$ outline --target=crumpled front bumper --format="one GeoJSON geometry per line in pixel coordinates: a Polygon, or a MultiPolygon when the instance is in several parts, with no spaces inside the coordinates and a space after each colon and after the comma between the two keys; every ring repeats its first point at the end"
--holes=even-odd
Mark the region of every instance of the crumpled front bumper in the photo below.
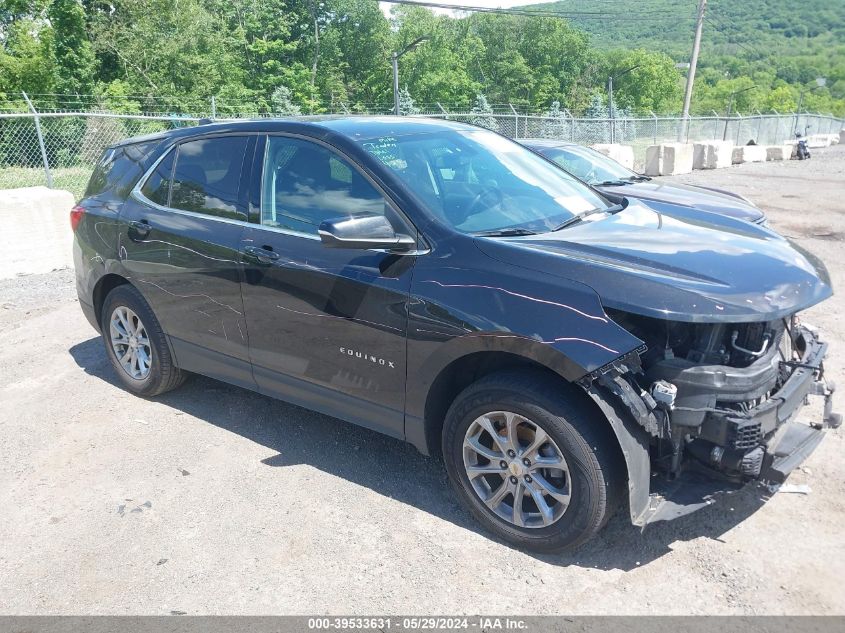
{"type": "MultiPolygon", "coordinates": [[[[780,483],[812,453],[822,440],[824,428],[837,428],[841,423],[841,416],[833,412],[834,385],[825,379],[823,361],[828,347],[811,328],[800,326],[796,333],[803,339],[804,348],[801,361],[788,363],[794,370],[779,390],[735,420],[727,413],[717,415],[710,427],[717,428],[738,429],[735,434],[727,433],[713,443],[707,442],[700,443],[690,468],[685,468],[681,475],[670,481],[658,476],[652,478],[649,508],[641,518],[640,525],[677,518],[690,513],[712,503],[722,494],[737,490],[752,480],[780,483]],[[719,470],[732,455],[742,457],[751,446],[763,459],[755,476],[738,478],[727,477],[719,470]],[[824,411],[820,422],[802,422],[797,419],[809,396],[824,397],[824,411]]],[[[696,440],[687,446],[696,448],[696,440]]]]}

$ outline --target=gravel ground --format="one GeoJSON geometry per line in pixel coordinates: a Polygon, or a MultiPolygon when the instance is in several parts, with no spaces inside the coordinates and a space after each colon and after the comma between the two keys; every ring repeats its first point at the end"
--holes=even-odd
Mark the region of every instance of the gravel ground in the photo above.
{"type": "MultiPolygon", "coordinates": [[[[532,556],[491,540],[455,503],[440,463],[418,455],[412,447],[365,430],[208,379],[196,378],[180,390],[153,401],[138,400],[118,387],[98,339],[78,309],[69,270],[0,282],[0,610],[4,614],[302,614],[323,613],[818,614],[845,613],[841,580],[845,575],[845,466],[842,431],[831,432],[791,482],[810,484],[810,495],[780,493],[765,501],[757,490],[749,490],[691,516],[639,532],[618,515],[598,538],[568,556],[532,556]]],[[[812,161],[748,165],[679,177],[680,181],[724,186],[749,196],[768,212],[775,227],[826,260],[837,288],[845,283],[845,146],[815,151],[812,161]]],[[[807,315],[832,343],[828,371],[842,385],[845,365],[843,299],[837,297],[807,315]]]]}

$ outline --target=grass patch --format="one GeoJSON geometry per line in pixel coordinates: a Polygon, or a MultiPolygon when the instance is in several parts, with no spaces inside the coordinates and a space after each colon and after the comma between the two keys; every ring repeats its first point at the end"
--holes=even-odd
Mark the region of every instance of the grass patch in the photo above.
{"type": "MultiPolygon", "coordinates": [[[[76,200],[80,200],[92,172],[93,166],[79,166],[55,168],[51,169],[53,180],[53,188],[68,190],[73,194],[76,200]]],[[[0,171],[0,189],[10,189],[37,186],[46,186],[46,177],[43,168],[7,167],[2,167],[0,171]]]]}

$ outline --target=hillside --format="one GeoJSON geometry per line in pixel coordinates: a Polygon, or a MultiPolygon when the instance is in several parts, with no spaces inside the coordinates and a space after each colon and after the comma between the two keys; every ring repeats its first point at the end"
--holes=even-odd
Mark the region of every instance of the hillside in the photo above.
{"type": "MultiPolygon", "coordinates": [[[[699,68],[703,71],[702,79],[711,84],[722,78],[752,77],[757,84],[759,79],[775,88],[780,81],[795,87],[812,82],[817,77],[827,77],[827,87],[808,97],[810,103],[826,94],[834,97],[840,108],[845,98],[845,1],[833,0],[708,0],[699,68]]],[[[572,23],[589,33],[593,44],[602,49],[627,48],[643,48],[667,53],[678,62],[689,61],[697,0],[642,0],[636,4],[636,13],[632,13],[629,0],[599,0],[586,6],[582,0],[560,0],[554,3],[533,6],[536,10],[570,12],[599,12],[607,14],[603,19],[590,15],[570,18],[572,23]]]]}

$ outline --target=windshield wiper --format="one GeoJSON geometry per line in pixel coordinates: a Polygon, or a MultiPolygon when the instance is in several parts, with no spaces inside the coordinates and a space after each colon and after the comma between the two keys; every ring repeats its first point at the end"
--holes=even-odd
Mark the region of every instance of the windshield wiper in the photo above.
{"type": "Polygon", "coordinates": [[[623,180],[608,180],[597,183],[596,182],[596,186],[622,186],[628,184],[628,180],[623,180]]]}
{"type": "Polygon", "coordinates": [[[650,181],[652,178],[648,176],[642,175],[633,175],[635,176],[628,177],[626,180],[634,182],[650,181]]]}
{"type": "Polygon", "coordinates": [[[479,232],[473,233],[474,236],[485,237],[504,237],[513,236],[536,235],[537,233],[528,229],[512,227],[513,228],[505,228],[479,232]]]}
{"type": "Polygon", "coordinates": [[[626,205],[622,204],[618,204],[603,208],[597,208],[581,212],[566,220],[551,230],[553,232],[559,231],[582,221],[589,216],[600,213],[614,214],[624,209],[626,205]]]}

